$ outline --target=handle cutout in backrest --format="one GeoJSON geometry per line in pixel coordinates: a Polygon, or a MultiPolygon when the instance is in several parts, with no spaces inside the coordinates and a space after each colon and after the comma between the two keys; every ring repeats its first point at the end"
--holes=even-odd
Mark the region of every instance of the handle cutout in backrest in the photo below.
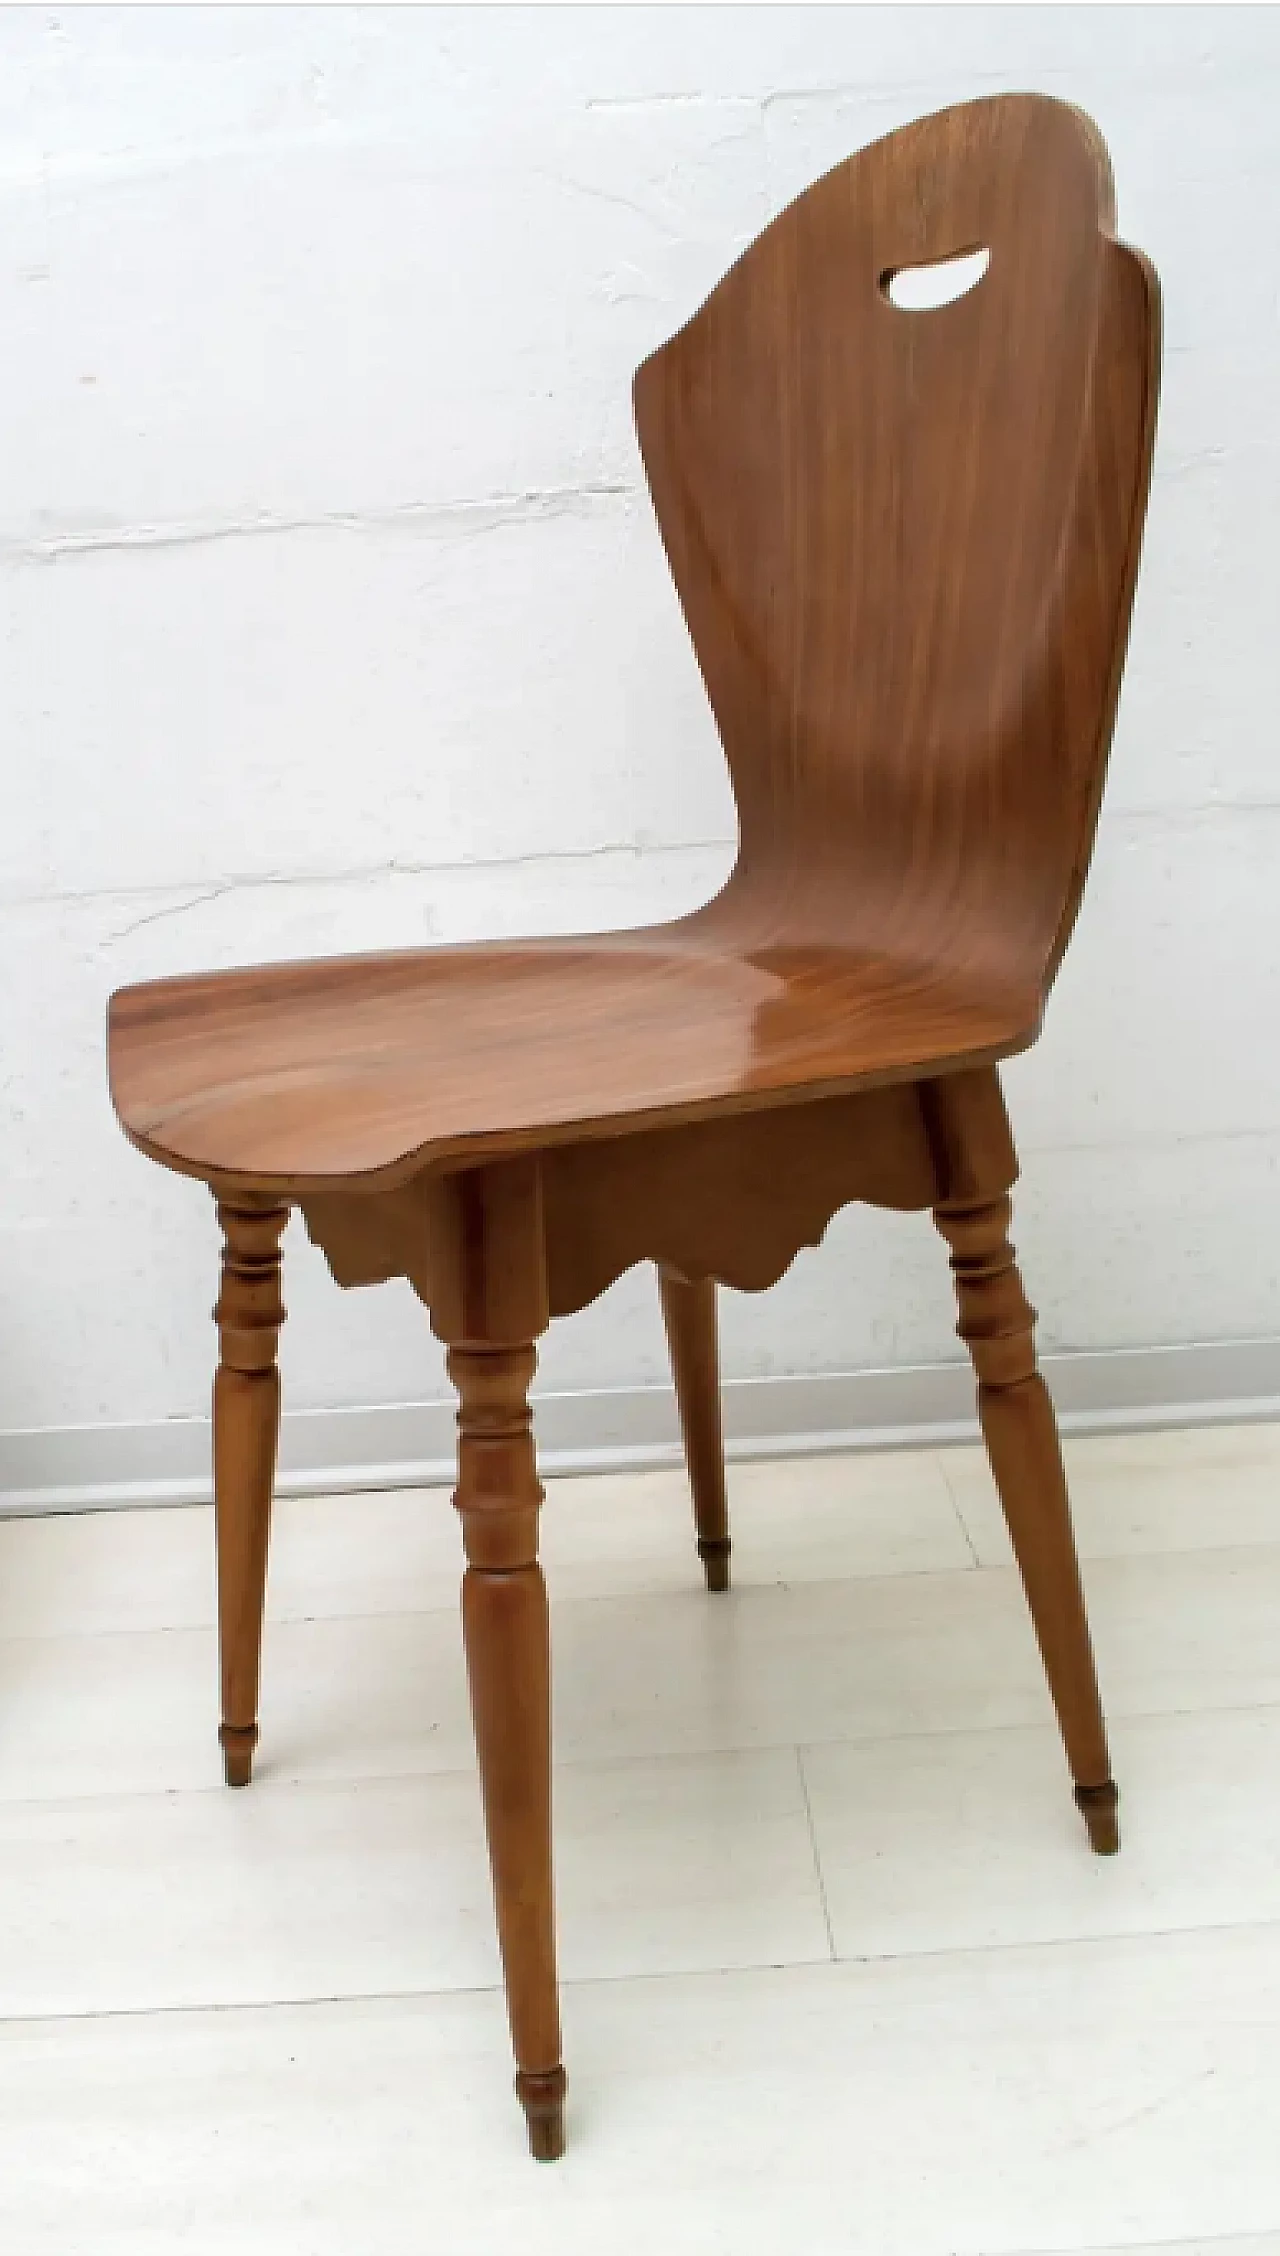
{"type": "Polygon", "coordinates": [[[958,253],[941,260],[884,270],[880,277],[879,286],[882,294],[899,310],[917,312],[936,309],[954,302],[978,286],[987,272],[991,255],[988,246],[958,253]]]}

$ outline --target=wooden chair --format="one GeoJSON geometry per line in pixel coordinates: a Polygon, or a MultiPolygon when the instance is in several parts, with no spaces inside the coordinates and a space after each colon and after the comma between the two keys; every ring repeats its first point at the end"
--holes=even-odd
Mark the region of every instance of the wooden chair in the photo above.
{"type": "Polygon", "coordinates": [[[535,2156],[562,2152],[564,2093],[554,1951],[548,1614],[537,1550],[540,1495],[527,1395],[540,1334],[641,1260],[657,1263],[707,1583],[725,1589],[729,1560],[717,1379],[714,1286],[768,1287],[848,1201],[931,1212],[948,1246],[990,1460],[1006,1512],[1081,1808],[1096,1851],[1117,1848],[1116,1804],[1053,1413],[1036,1365],[1029,1308],[1006,1235],[1016,1162],[995,1063],[1031,1044],[1076,912],[1098,812],[1144,518],[1157,388],[1159,292],[1151,266],[1115,240],[1109,162],[1095,128],[1059,101],[1015,95],[965,104],[895,133],[831,171],[772,223],[635,381],[636,422],[658,522],[732,772],[740,819],[739,861],[721,894],[694,915],[656,929],[315,962],[162,981],[115,994],[108,1027],[113,1103],[139,1149],[213,1189],[225,1237],[213,1411],[225,1776],[246,1785],[257,1738],[259,1655],[279,1398],[280,1234],[295,1207],[343,1286],[406,1276],[428,1309],[459,1397],[462,1618],[517,2078],[535,2156]],[[984,247],[990,266],[969,294],[924,312],[890,298],[896,273],[984,247]]]}

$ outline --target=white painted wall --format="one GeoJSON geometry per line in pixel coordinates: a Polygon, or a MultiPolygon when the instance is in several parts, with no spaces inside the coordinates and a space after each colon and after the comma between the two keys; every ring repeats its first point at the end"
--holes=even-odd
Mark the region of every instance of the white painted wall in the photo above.
{"type": "MultiPolygon", "coordinates": [[[[0,846],[0,1430],[192,1417],[207,1403],[216,1238],[202,1193],[133,1156],[115,1130],[104,1093],[102,1011],[114,984],[217,963],[638,920],[695,904],[729,866],[732,804],[642,490],[628,415],[632,365],[684,318],[769,214],[852,148],[914,115],[988,89],[1038,87],[1084,104],[1113,148],[1124,229],[1157,258],[1168,293],[1165,404],[1146,563],[1096,870],[1041,1048],[1007,1074],[1027,1167],[1018,1234],[1046,1346],[1095,1349],[1280,1333],[1280,802],[1275,697],[1280,616],[1279,17],[1269,8],[467,9],[161,8],[0,10],[0,582],[5,797],[0,846]]],[[[725,1365],[733,1376],[926,1362],[954,1353],[946,1270],[925,1222],[852,1215],[768,1297],[725,1307],[725,1365]]],[[[441,1358],[406,1287],[342,1297],[291,1232],[285,1373],[292,1404],[321,1407],[440,1396],[441,1358]]],[[[665,1364],[646,1275],[555,1333],[543,1361],[551,1388],[657,1381],[665,1364]]]]}

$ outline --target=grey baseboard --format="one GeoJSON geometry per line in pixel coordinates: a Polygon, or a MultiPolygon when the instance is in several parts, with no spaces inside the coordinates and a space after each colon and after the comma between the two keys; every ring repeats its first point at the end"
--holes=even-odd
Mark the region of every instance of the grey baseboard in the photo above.
{"type": "MultiPolygon", "coordinates": [[[[735,1458],[943,1444],[976,1437],[972,1376],[960,1360],[935,1366],[728,1381],[723,1390],[726,1453],[735,1458]]],[[[1077,1433],[1280,1418],[1280,1339],[1047,1356],[1042,1364],[1065,1431],[1077,1433]]],[[[30,1514],[209,1501],[210,1433],[204,1419],[0,1433],[0,1514],[30,1514]]],[[[453,1477],[454,1411],[447,1401],[286,1412],[281,1443],[278,1490],[293,1495],[450,1483],[453,1477]]],[[[676,1462],[680,1444],[671,1392],[665,1386],[540,1395],[536,1402],[540,1464],[549,1476],[623,1470],[676,1462]]]]}

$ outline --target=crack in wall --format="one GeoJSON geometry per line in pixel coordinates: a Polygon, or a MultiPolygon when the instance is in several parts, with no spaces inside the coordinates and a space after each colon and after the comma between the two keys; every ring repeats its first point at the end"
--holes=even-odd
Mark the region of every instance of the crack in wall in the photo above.
{"type": "MultiPolygon", "coordinates": [[[[719,838],[655,847],[616,843],[571,853],[534,852],[497,859],[424,863],[396,859],[334,872],[260,873],[237,875],[191,890],[190,897],[176,901],[167,900],[103,937],[105,947],[119,944],[144,927],[182,916],[224,896],[250,894],[264,889],[315,888],[364,884],[391,877],[416,878],[497,875],[528,868],[553,869],[558,866],[613,860],[632,865],[714,851],[723,853],[732,847],[731,839],[719,838]]],[[[110,892],[86,893],[76,892],[0,903],[0,912],[62,903],[80,905],[111,896],[110,892]]],[[[124,889],[138,899],[160,891],[169,894],[181,887],[124,889]]]]}
{"type": "Polygon", "coordinates": [[[130,938],[142,928],[185,915],[191,911],[240,888],[238,881],[227,881],[209,887],[181,902],[167,904],[143,915],[105,937],[104,944],[109,947],[130,938]]]}
{"type": "Polygon", "coordinates": [[[191,547],[238,539],[270,537],[313,531],[355,532],[420,531],[446,538],[472,538],[510,526],[584,515],[638,495],[638,486],[620,479],[560,487],[531,488],[504,494],[438,502],[410,502],[382,508],[284,516],[267,513],[209,523],[194,521],[68,530],[26,539],[0,540],[0,561],[47,563],[82,555],[191,547]]]}

